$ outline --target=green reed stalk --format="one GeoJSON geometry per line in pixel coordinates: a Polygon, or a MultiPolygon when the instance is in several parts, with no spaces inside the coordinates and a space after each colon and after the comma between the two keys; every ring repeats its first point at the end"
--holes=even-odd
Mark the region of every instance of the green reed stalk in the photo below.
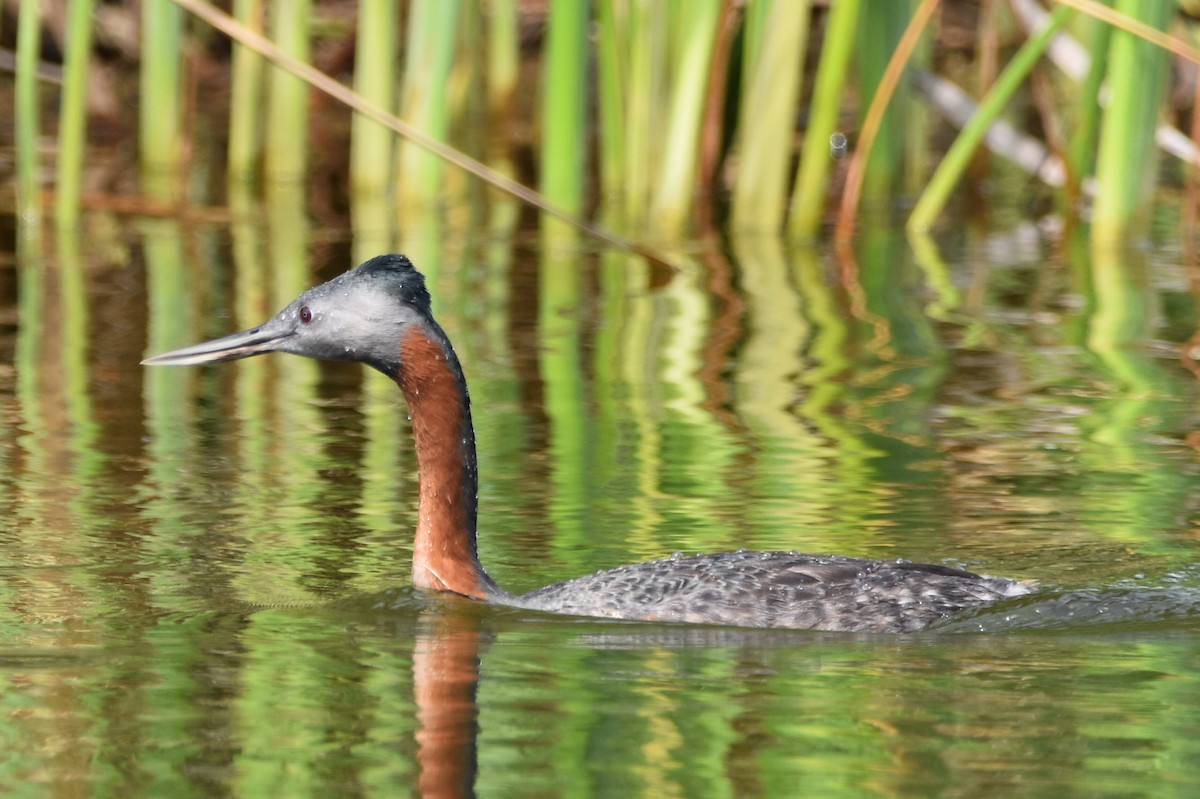
{"type": "Polygon", "coordinates": [[[553,202],[577,214],[582,208],[585,172],[587,75],[589,54],[587,38],[588,4],[575,2],[560,3],[550,5],[545,57],[543,63],[544,87],[542,111],[541,193],[553,202]]]}
{"type": "MultiPolygon", "coordinates": [[[[1096,171],[1097,192],[1093,209],[1092,246],[1116,246],[1124,239],[1131,226],[1144,218],[1157,160],[1155,130],[1166,84],[1167,53],[1160,48],[1123,31],[1113,33],[1108,69],[1109,102],[1102,118],[1096,171]]],[[[1114,8],[1159,29],[1165,28],[1176,5],[1172,0],[1118,0],[1114,8]]]]}
{"type": "Polygon", "coordinates": [[[1088,50],[1092,59],[1079,101],[1074,105],[1078,110],[1078,116],[1073,127],[1073,133],[1068,149],[1068,177],[1077,192],[1083,180],[1093,172],[1101,119],[1100,96],[1105,77],[1114,27],[1105,23],[1091,20],[1092,35],[1088,50]]]}
{"type": "Polygon", "coordinates": [[[1105,354],[1118,353],[1147,338],[1147,323],[1150,318],[1150,299],[1149,280],[1144,254],[1133,248],[1119,246],[1119,242],[1111,239],[1112,246],[1101,246],[1099,242],[1111,243],[1098,236],[1093,225],[1088,267],[1091,284],[1091,299],[1086,342],[1088,349],[1104,358],[1105,354]]]}
{"type": "MultiPolygon", "coordinates": [[[[866,103],[879,90],[892,54],[904,33],[913,12],[912,4],[906,0],[880,4],[863,16],[859,31],[857,54],[859,83],[858,91],[866,103]]],[[[900,133],[905,124],[904,113],[912,102],[902,102],[907,93],[903,92],[891,97],[863,173],[863,193],[868,201],[886,203],[903,177],[905,139],[900,133]]]]}
{"type": "Polygon", "coordinates": [[[788,162],[794,138],[795,117],[803,71],[811,9],[811,0],[761,0],[747,9],[743,62],[743,84],[737,136],[738,169],[733,188],[732,209],[733,226],[739,231],[777,231],[784,218],[788,172],[780,166],[788,162]]]}
{"type": "MultiPolygon", "coordinates": [[[[251,49],[235,43],[232,51],[230,116],[227,173],[230,181],[243,182],[249,181],[257,170],[261,144],[261,116],[264,64],[262,56],[251,49]]],[[[242,25],[255,32],[262,33],[265,10],[264,0],[234,0],[233,15],[242,25]]]]}
{"type": "MultiPolygon", "coordinates": [[[[393,0],[362,0],[359,4],[354,81],[354,90],[366,100],[384,108],[393,108],[396,80],[396,45],[399,20],[393,0]]],[[[393,133],[378,122],[356,113],[352,119],[351,144],[351,185],[353,194],[384,195],[392,182],[391,159],[393,148],[393,133]]]]}
{"type": "Polygon", "coordinates": [[[975,114],[952,144],[916,205],[907,223],[910,233],[928,230],[941,212],[960,178],[967,168],[976,149],[987,133],[989,127],[999,116],[1009,100],[1021,85],[1052,39],[1074,13],[1073,9],[1060,6],[1055,11],[1045,28],[1026,41],[1000,75],[992,89],[982,101],[975,114]]]}
{"type": "Polygon", "coordinates": [[[181,102],[183,12],[168,0],[145,0],[142,4],[142,31],[139,102],[139,141],[141,162],[144,171],[155,178],[150,182],[152,193],[161,198],[174,193],[167,187],[158,184],[158,179],[174,175],[181,163],[182,111],[181,102]]]}
{"type": "MultiPolygon", "coordinates": [[[[297,182],[303,179],[307,171],[308,143],[308,85],[298,77],[278,67],[270,69],[265,174],[269,180],[277,182],[297,182]]],[[[271,22],[272,38],[283,52],[307,64],[311,53],[310,35],[312,0],[292,0],[292,2],[274,4],[271,22]]]]}
{"type": "MultiPolygon", "coordinates": [[[[933,171],[931,149],[928,145],[934,128],[933,113],[927,104],[915,99],[907,107],[901,133],[904,143],[904,168],[903,191],[909,198],[918,195],[923,188],[928,177],[933,171]]],[[[931,61],[934,34],[922,36],[915,48],[909,63],[926,68],[931,61]]],[[[921,9],[921,2],[917,3],[917,9],[921,9]]]]}
{"type": "Polygon", "coordinates": [[[857,31],[857,23],[861,0],[840,0],[831,6],[828,26],[816,78],[808,127],[805,134],[789,223],[792,233],[803,238],[815,238],[824,215],[830,168],[829,139],[836,129],[840,110],[840,98],[857,31]]]}
{"type": "Polygon", "coordinates": [[[662,6],[652,3],[635,3],[628,11],[628,50],[621,55],[628,61],[628,79],[624,117],[625,131],[624,135],[625,151],[622,201],[624,218],[631,220],[643,220],[650,189],[650,177],[654,154],[653,144],[660,129],[657,108],[661,98],[657,90],[659,71],[654,54],[661,51],[663,25],[658,18],[664,15],[662,6]]]}
{"type": "Polygon", "coordinates": [[[693,195],[697,170],[697,150],[701,125],[704,118],[711,59],[722,8],[721,0],[692,0],[684,7],[680,7],[669,28],[677,35],[675,61],[672,67],[669,113],[665,140],[662,144],[661,167],[652,200],[651,210],[658,235],[674,238],[683,232],[694,203],[693,195]]]}
{"type": "Polygon", "coordinates": [[[352,263],[361,263],[380,253],[396,251],[396,244],[394,238],[396,223],[394,211],[387,194],[364,191],[356,191],[351,195],[350,210],[353,232],[352,263]]]}
{"type": "MultiPolygon", "coordinates": [[[[860,123],[853,153],[847,164],[835,234],[839,248],[848,248],[856,222],[862,186],[877,139],[905,70],[919,47],[923,34],[939,4],[939,0],[921,0],[914,10],[873,87],[870,101],[860,123]]],[[[920,147],[909,147],[909,155],[925,147],[926,137],[920,137],[920,147]]],[[[896,176],[893,169],[886,182],[888,191],[896,176]]],[[[896,159],[903,159],[903,153],[897,148],[896,159]]],[[[922,132],[920,125],[913,125],[915,132],[922,132]]],[[[906,177],[913,179],[911,172],[906,177]]]]}
{"type": "Polygon", "coordinates": [[[743,11],[743,18],[741,54],[742,67],[741,82],[741,91],[743,96],[750,92],[756,72],[756,66],[761,55],[762,41],[766,33],[770,30],[769,23],[770,16],[777,6],[776,0],[760,0],[746,5],[743,11]]]}
{"type": "MultiPolygon", "coordinates": [[[[413,0],[410,6],[406,48],[407,60],[401,93],[399,116],[427,135],[440,141],[445,141],[449,126],[445,85],[453,63],[460,4],[458,0],[413,0]]],[[[442,161],[408,141],[398,143],[397,205],[402,216],[416,206],[433,204],[437,201],[442,173],[442,161]]]]}
{"type": "Polygon", "coordinates": [[[596,4],[597,32],[596,56],[597,62],[599,148],[601,196],[611,201],[621,196],[626,158],[626,105],[628,97],[628,9],[625,3],[614,0],[600,0],[596,4]]]}
{"type": "MultiPolygon", "coordinates": [[[[466,3],[462,5],[455,27],[455,51],[447,81],[447,111],[448,125],[457,148],[486,158],[490,153],[489,145],[496,143],[495,128],[492,124],[487,89],[487,30],[481,4],[466,3]]],[[[475,231],[485,224],[486,216],[485,205],[480,201],[487,192],[484,186],[453,169],[445,171],[442,196],[445,204],[470,209],[463,219],[472,219],[465,229],[475,231]]]]}
{"type": "Polygon", "coordinates": [[[39,0],[20,0],[17,36],[17,68],[15,92],[15,137],[17,164],[17,193],[18,213],[24,227],[30,231],[37,230],[41,216],[38,176],[38,127],[39,108],[37,80],[40,45],[39,0]]]}
{"type": "Polygon", "coordinates": [[[509,107],[518,83],[520,54],[519,8],[517,0],[492,0],[487,9],[487,86],[489,97],[489,104],[494,111],[509,107]]]}
{"type": "Polygon", "coordinates": [[[73,0],[68,9],[64,64],[64,82],[60,101],[59,140],[56,186],[56,222],[61,227],[72,227],[77,221],[81,204],[83,163],[86,144],[87,70],[91,53],[91,16],[94,0],[73,0]]]}

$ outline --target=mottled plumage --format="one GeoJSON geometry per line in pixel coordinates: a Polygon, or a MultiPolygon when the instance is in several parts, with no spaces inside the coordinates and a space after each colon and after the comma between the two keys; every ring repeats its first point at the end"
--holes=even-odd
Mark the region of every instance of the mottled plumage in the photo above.
{"type": "Polygon", "coordinates": [[[878,561],[838,556],[816,556],[792,552],[740,551],[711,555],[676,556],[669,559],[629,565],[550,585],[519,597],[499,599],[504,604],[559,613],[610,618],[864,632],[913,632],[960,610],[1031,592],[1027,586],[1007,579],[984,577],[958,568],[901,561],[878,561]]]}

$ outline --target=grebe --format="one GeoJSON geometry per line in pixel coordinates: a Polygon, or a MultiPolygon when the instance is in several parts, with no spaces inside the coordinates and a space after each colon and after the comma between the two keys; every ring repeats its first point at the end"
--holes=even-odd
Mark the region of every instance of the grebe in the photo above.
{"type": "Polygon", "coordinates": [[[777,551],[742,551],[711,555],[680,556],[607,570],[514,596],[501,589],[486,572],[477,556],[477,461],[467,386],[458,359],[445,333],[433,318],[423,277],[404,255],[383,255],[304,293],[269,321],[249,330],[145,359],[146,365],[192,365],[231,361],[277,350],[318,359],[360,361],[395,379],[408,402],[417,455],[420,487],[419,518],[414,543],[413,584],[421,589],[448,592],[480,601],[578,616],[841,631],[912,632],[962,609],[1028,593],[1031,589],[1017,581],[983,576],[948,566],[777,551]]]}

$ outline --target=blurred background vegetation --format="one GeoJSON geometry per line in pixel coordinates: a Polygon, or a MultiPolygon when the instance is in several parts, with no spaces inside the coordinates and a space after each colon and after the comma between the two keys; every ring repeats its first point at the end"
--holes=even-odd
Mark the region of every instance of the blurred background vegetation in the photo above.
{"type": "Polygon", "coordinates": [[[73,225],[82,206],[154,211],[230,207],[232,195],[258,196],[283,183],[306,194],[309,214],[325,223],[384,231],[422,211],[451,206],[467,171],[564,216],[649,245],[703,236],[719,227],[815,241],[835,223],[845,240],[861,213],[923,230],[936,226],[953,197],[974,213],[988,213],[989,179],[1014,168],[1028,173],[1025,214],[1066,224],[1092,220],[1092,243],[1107,246],[1144,235],[1155,193],[1187,191],[1180,222],[1195,228],[1195,3],[1172,0],[1058,0],[836,0],[480,0],[205,2],[201,0],[7,0],[0,32],[14,91],[0,100],[16,121],[14,158],[2,165],[27,225],[49,208],[60,225],[73,225]]]}

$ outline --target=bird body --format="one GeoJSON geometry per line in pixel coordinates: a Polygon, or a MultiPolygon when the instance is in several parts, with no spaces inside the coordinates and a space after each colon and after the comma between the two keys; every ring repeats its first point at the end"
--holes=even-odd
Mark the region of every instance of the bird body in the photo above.
{"type": "Polygon", "coordinates": [[[743,551],[682,556],[619,567],[537,589],[510,602],[518,606],[572,615],[745,626],[873,632],[914,632],[959,610],[1027,593],[1026,586],[1007,579],[983,577],[964,570],[932,564],[801,554],[794,551],[743,551]]]}
{"type": "Polygon", "coordinates": [[[147,365],[190,365],[223,362],[278,350],[325,360],[354,360],[377,369],[395,380],[409,404],[420,478],[420,498],[414,543],[413,582],[419,588],[453,593],[480,601],[581,616],[746,626],[881,632],[912,632],[958,611],[1031,592],[1025,584],[940,565],[770,551],[681,556],[615,568],[555,584],[515,597],[496,585],[479,561],[476,540],[478,480],[474,433],[466,381],[450,341],[433,318],[423,277],[403,255],[384,255],[308,291],[260,327],[145,359],[147,365]]]}

